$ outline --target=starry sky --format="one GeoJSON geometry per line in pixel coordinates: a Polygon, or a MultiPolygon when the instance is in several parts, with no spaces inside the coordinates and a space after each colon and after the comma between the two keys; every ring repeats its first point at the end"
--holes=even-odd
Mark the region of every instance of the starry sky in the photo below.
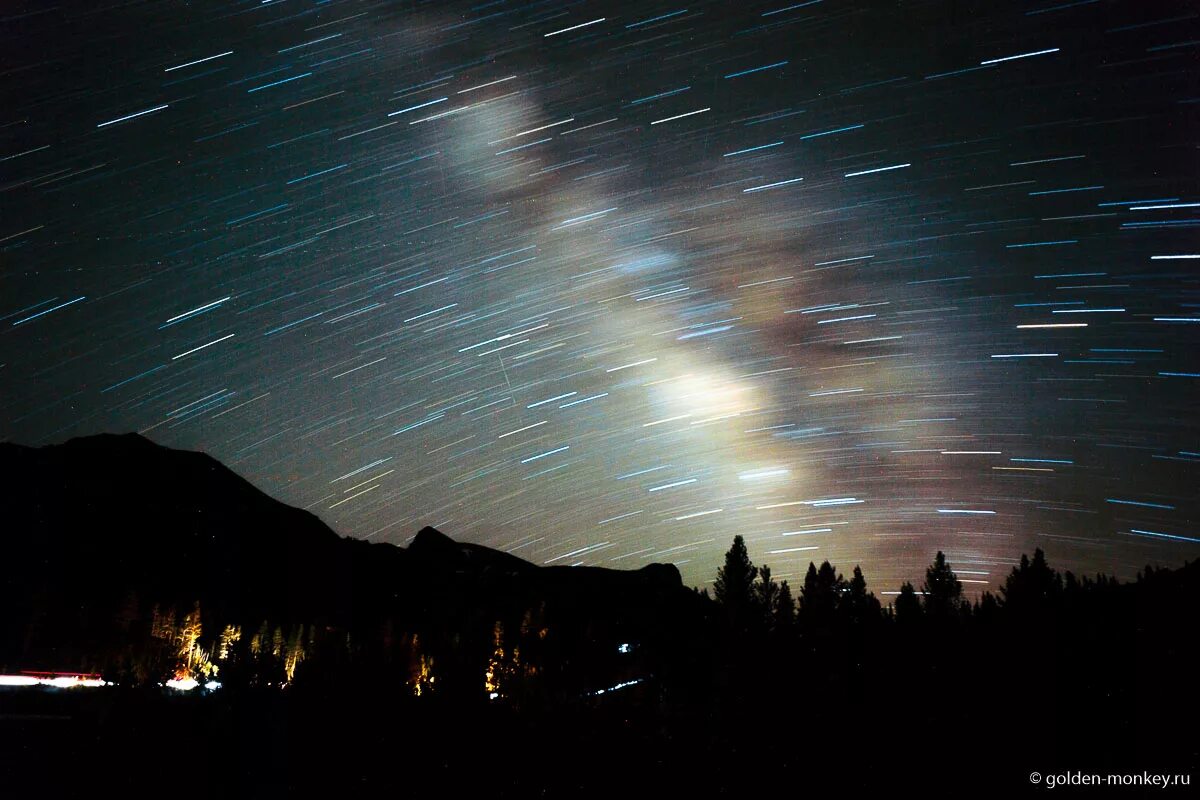
{"type": "Polygon", "coordinates": [[[404,545],[423,524],[542,563],[630,568],[671,560],[689,585],[707,585],[735,533],[745,535],[753,558],[796,585],[810,560],[862,566],[874,591],[895,590],[943,549],[971,593],[998,586],[1021,552],[1042,546],[1055,567],[1128,576],[1147,563],[1175,566],[1200,554],[1200,267],[1197,114],[1200,109],[1200,13],[1192,3],[1127,0],[976,2],[369,2],[300,0],[82,3],[5,3],[0,36],[0,438],[38,446],[98,432],[138,431],[162,445],[207,451],[275,497],[314,512],[341,534],[404,545]]]}

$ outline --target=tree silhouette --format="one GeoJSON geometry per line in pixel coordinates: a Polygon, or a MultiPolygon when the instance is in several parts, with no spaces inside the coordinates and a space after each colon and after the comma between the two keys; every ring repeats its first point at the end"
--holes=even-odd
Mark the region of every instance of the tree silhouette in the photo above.
{"type": "Polygon", "coordinates": [[[749,621],[754,603],[754,581],[758,574],[758,568],[751,563],[743,537],[736,534],[730,549],[725,555],[724,566],[718,569],[717,579],[714,583],[714,598],[725,610],[728,621],[738,630],[744,630],[749,621]]]}
{"type": "Polygon", "coordinates": [[[754,604],[763,618],[764,626],[768,629],[773,627],[775,611],[777,606],[780,589],[779,584],[772,579],[770,567],[764,564],[759,570],[759,581],[753,585],[754,604]]]}
{"type": "Polygon", "coordinates": [[[805,577],[800,600],[801,616],[808,625],[827,626],[831,624],[847,586],[845,580],[827,560],[818,569],[811,561],[805,577]]]}
{"type": "Polygon", "coordinates": [[[986,625],[990,624],[996,621],[1000,613],[1000,607],[995,595],[986,590],[975,604],[973,613],[976,620],[979,624],[986,625]]]}
{"type": "Polygon", "coordinates": [[[911,582],[906,581],[902,585],[894,605],[896,622],[901,625],[909,625],[915,623],[923,617],[923,610],[921,602],[911,582]]]}
{"type": "Polygon", "coordinates": [[[780,635],[787,635],[792,631],[795,625],[796,613],[795,603],[787,580],[780,583],[775,605],[772,630],[780,635]]]}
{"type": "Polygon", "coordinates": [[[927,568],[925,581],[922,587],[925,611],[931,618],[949,619],[958,615],[960,611],[960,602],[962,594],[962,586],[947,562],[944,553],[939,550],[932,565],[927,568]]]}
{"type": "Polygon", "coordinates": [[[1038,547],[1031,562],[1023,553],[1018,567],[1014,567],[1000,591],[1001,597],[1000,604],[1012,612],[1021,615],[1038,612],[1058,603],[1061,599],[1064,591],[1062,576],[1047,565],[1044,552],[1038,547]]]}
{"type": "Polygon", "coordinates": [[[867,591],[865,578],[860,567],[856,564],[851,578],[841,599],[840,606],[851,625],[860,626],[870,624],[879,620],[881,612],[881,605],[873,593],[867,591]]]}

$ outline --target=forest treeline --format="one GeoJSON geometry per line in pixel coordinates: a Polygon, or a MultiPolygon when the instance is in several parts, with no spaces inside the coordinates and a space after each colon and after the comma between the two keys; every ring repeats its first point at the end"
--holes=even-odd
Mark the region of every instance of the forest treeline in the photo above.
{"type": "MultiPolygon", "coordinates": [[[[1131,585],[1103,575],[1092,578],[1054,570],[1041,549],[1021,558],[994,594],[987,590],[971,603],[945,554],[939,550],[918,586],[906,581],[886,604],[873,594],[859,565],[847,577],[828,561],[810,564],[799,588],[773,578],[770,566],[752,564],[743,536],[737,535],[709,591],[694,590],[664,609],[614,608],[618,598],[591,598],[588,607],[534,593],[515,593],[509,584],[468,583],[405,596],[400,608],[360,607],[352,621],[283,613],[279,619],[231,618],[221,605],[205,609],[197,599],[181,607],[147,595],[140,586],[124,587],[118,603],[87,603],[66,615],[51,602],[39,609],[35,598],[25,626],[9,638],[4,667],[90,671],[122,686],[158,686],[170,681],[228,687],[282,687],[383,680],[416,697],[443,696],[498,701],[517,707],[594,698],[615,686],[659,704],[693,704],[696,695],[737,700],[745,693],[728,679],[730,668],[754,670],[758,689],[800,674],[824,684],[851,684],[892,660],[920,653],[947,657],[923,662],[933,672],[948,669],[956,659],[947,653],[989,648],[991,661],[1010,659],[1038,640],[1047,652],[1074,654],[1088,641],[1136,619],[1135,631],[1145,630],[1139,615],[1145,607],[1180,608],[1182,588],[1195,571],[1145,568],[1131,585]]],[[[919,660],[899,669],[916,670],[919,660]]]]}
{"type": "Polygon", "coordinates": [[[857,566],[816,563],[791,584],[751,561],[744,540],[736,536],[708,591],[687,589],[673,565],[655,564],[634,571],[541,566],[423,528],[406,548],[341,537],[310,514],[281,505],[205,455],[164,449],[139,436],[100,436],[39,449],[0,444],[6,552],[0,563],[0,674],[24,670],[101,673],[113,689],[49,692],[0,689],[0,749],[37,776],[74,774],[90,788],[96,773],[130,782],[129,754],[139,752],[147,786],[178,785],[180,753],[204,753],[211,786],[306,792],[319,781],[342,797],[348,786],[395,787],[398,770],[494,796],[603,796],[632,792],[640,775],[671,795],[726,796],[910,785],[933,797],[951,790],[985,794],[1027,786],[1030,771],[1196,771],[1200,752],[1189,725],[1200,716],[1200,696],[1190,686],[1199,669],[1200,570],[1194,562],[1175,569],[1147,567],[1131,581],[1059,571],[1037,550],[969,602],[953,563],[938,553],[922,575],[884,595],[857,566]],[[181,692],[160,687],[170,681],[222,687],[181,692]]]}
{"type": "Polygon", "coordinates": [[[625,774],[656,775],[656,784],[744,797],[748,782],[782,791],[801,773],[810,787],[887,786],[918,779],[930,758],[941,769],[945,788],[971,782],[989,770],[998,786],[1020,786],[1031,769],[1180,769],[1198,761],[1193,737],[1177,731],[1198,712],[1195,693],[1182,689],[1200,667],[1195,634],[1197,574],[1194,563],[1175,570],[1146,567],[1131,583],[1052,569],[1041,550],[1022,557],[998,588],[970,602],[945,554],[938,552],[918,584],[905,582],[886,604],[875,595],[858,565],[846,576],[828,561],[810,565],[797,589],[751,561],[742,536],[736,536],[709,592],[660,585],[651,596],[616,590],[581,567],[557,572],[568,591],[520,590],[540,574],[445,569],[400,591],[375,595],[348,619],[326,614],[306,619],[281,604],[277,618],[230,617],[230,604],[170,601],[144,588],[125,586],[119,602],[37,606],[18,632],[10,624],[5,669],[22,666],[99,672],[120,685],[106,712],[80,734],[79,752],[93,761],[118,756],[129,732],[153,751],[153,731],[163,729],[230,759],[252,785],[274,785],[279,768],[300,781],[299,764],[323,764],[312,775],[339,787],[345,769],[387,783],[387,765],[403,752],[408,769],[493,791],[500,773],[513,797],[548,785],[578,797],[577,759],[623,766],[610,774],[587,772],[586,784],[616,790],[625,774]],[[222,687],[183,696],[157,687],[170,679],[222,687]],[[267,751],[252,732],[274,725],[267,751]],[[100,752],[90,731],[112,732],[100,752]],[[369,738],[330,736],[329,731],[360,731],[369,738]],[[22,652],[44,659],[35,664],[11,660],[22,652]],[[543,767],[533,773],[520,769],[532,756],[543,767]],[[481,761],[500,771],[471,775],[481,761]],[[483,737],[464,744],[467,729],[483,737]],[[218,744],[204,731],[224,731],[218,744]]]}
{"type": "MultiPolygon", "coordinates": [[[[962,584],[941,550],[937,552],[918,589],[911,581],[904,582],[886,607],[867,587],[867,580],[857,564],[848,580],[827,559],[819,567],[811,561],[796,598],[787,580],[775,581],[769,566],[755,566],[750,559],[743,537],[737,535],[719,570],[710,596],[706,588],[700,595],[720,608],[721,617],[730,632],[744,635],[815,636],[837,629],[868,630],[877,625],[990,625],[1004,621],[1021,622],[1066,611],[1077,612],[1099,604],[1122,584],[1100,573],[1095,579],[1059,572],[1048,565],[1043,550],[1036,549],[1032,558],[1023,554],[996,593],[985,591],[973,603],[965,597],[962,584]]],[[[1172,571],[1148,566],[1136,577],[1136,584],[1151,584],[1172,571]]]]}

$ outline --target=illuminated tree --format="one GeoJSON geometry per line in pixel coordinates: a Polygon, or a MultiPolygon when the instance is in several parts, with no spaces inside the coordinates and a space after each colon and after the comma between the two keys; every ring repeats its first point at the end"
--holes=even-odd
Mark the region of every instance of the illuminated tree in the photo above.
{"type": "Polygon", "coordinates": [[[216,651],[217,660],[222,661],[228,661],[232,656],[234,647],[241,639],[242,634],[240,626],[230,625],[225,626],[218,639],[216,651]]]}
{"type": "Polygon", "coordinates": [[[288,639],[282,650],[284,672],[288,683],[292,682],[297,666],[305,659],[304,634],[304,625],[299,625],[294,629],[292,634],[288,639]]]}
{"type": "Polygon", "coordinates": [[[151,634],[154,638],[166,641],[172,641],[176,638],[175,623],[176,614],[173,608],[168,611],[163,611],[156,603],[152,609],[152,615],[151,634]]]}
{"type": "Polygon", "coordinates": [[[193,608],[179,625],[175,637],[176,653],[175,678],[180,679],[197,676],[209,671],[205,669],[208,664],[209,659],[199,646],[199,641],[203,633],[201,612],[199,602],[196,601],[193,608]]]}
{"type": "Polygon", "coordinates": [[[504,625],[498,620],[493,628],[493,651],[485,671],[485,691],[489,699],[499,699],[508,697],[516,686],[516,682],[525,673],[521,664],[519,647],[513,647],[510,651],[506,650],[504,640],[504,625]]]}
{"type": "Polygon", "coordinates": [[[501,679],[505,654],[502,644],[503,632],[503,624],[498,620],[494,627],[493,636],[494,642],[493,651],[485,671],[485,681],[484,686],[487,696],[491,699],[496,699],[500,697],[501,679]]]}
{"type": "Polygon", "coordinates": [[[250,644],[250,651],[252,656],[257,657],[261,656],[267,646],[269,637],[269,626],[265,619],[258,630],[251,639],[250,644]]]}
{"type": "Polygon", "coordinates": [[[436,677],[433,672],[434,660],[422,651],[419,635],[413,634],[408,649],[410,659],[408,683],[416,697],[428,696],[435,689],[436,677]]]}
{"type": "Polygon", "coordinates": [[[202,623],[200,607],[198,600],[194,605],[193,610],[186,616],[181,624],[177,634],[178,651],[181,658],[190,659],[197,648],[197,644],[202,634],[202,623]]]}
{"type": "Polygon", "coordinates": [[[433,673],[433,659],[422,653],[419,659],[419,666],[418,671],[413,683],[414,694],[419,697],[432,692],[436,681],[436,677],[433,673]]]}
{"type": "Polygon", "coordinates": [[[277,659],[283,656],[285,641],[285,637],[282,626],[276,626],[271,639],[270,648],[271,655],[277,659]]]}

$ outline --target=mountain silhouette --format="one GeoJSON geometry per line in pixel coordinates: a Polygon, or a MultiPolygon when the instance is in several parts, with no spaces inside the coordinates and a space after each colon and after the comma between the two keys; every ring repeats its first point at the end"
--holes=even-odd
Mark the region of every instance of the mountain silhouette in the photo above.
{"type": "Polygon", "coordinates": [[[1193,675],[1200,664],[1195,629],[1200,566],[1146,567],[1132,582],[1055,571],[1040,549],[1019,561],[997,591],[970,605],[944,552],[936,553],[919,594],[909,582],[893,606],[882,607],[857,567],[847,581],[830,562],[814,565],[787,601],[765,565],[752,565],[742,535],[736,535],[710,596],[685,589],[675,566],[657,563],[631,571],[534,563],[424,527],[406,547],[341,537],[313,515],[277,502],[208,455],[163,448],[139,436],[106,434],[39,449],[1,443],[0,674],[21,670],[98,672],[119,687],[97,692],[0,690],[0,749],[39,781],[63,771],[91,788],[138,763],[129,780],[159,787],[179,779],[180,753],[203,754],[210,783],[228,792],[230,775],[259,790],[393,786],[398,774],[410,785],[463,786],[495,796],[610,796],[628,790],[735,796],[794,791],[801,769],[813,791],[924,785],[934,797],[994,772],[998,756],[1013,768],[993,776],[997,786],[1028,787],[1028,772],[1195,772],[1196,739],[1179,733],[1199,715],[1196,694],[1163,677],[1193,675]],[[177,676],[222,682],[221,691],[181,696],[159,685],[177,676]],[[963,719],[958,700],[982,697],[977,717],[963,719]],[[599,767],[581,778],[581,756],[599,767]],[[898,719],[906,726],[877,740],[898,719]],[[778,721],[797,720],[793,734],[778,721]]]}
{"type": "Polygon", "coordinates": [[[0,602],[8,611],[0,621],[0,664],[68,668],[111,638],[106,626],[134,597],[143,614],[151,604],[184,610],[198,602],[208,619],[248,626],[269,619],[273,625],[305,624],[369,635],[386,623],[437,638],[469,636],[486,642],[496,622],[516,624],[533,608],[578,638],[578,647],[613,649],[627,638],[648,639],[679,627],[680,619],[699,618],[695,599],[673,565],[653,564],[636,571],[538,565],[481,545],[458,542],[431,527],[423,528],[407,548],[339,536],[311,513],[277,502],[207,454],[164,448],[137,434],[104,434],[39,448],[0,443],[0,500],[5,510],[5,558],[0,569],[0,602]]]}

